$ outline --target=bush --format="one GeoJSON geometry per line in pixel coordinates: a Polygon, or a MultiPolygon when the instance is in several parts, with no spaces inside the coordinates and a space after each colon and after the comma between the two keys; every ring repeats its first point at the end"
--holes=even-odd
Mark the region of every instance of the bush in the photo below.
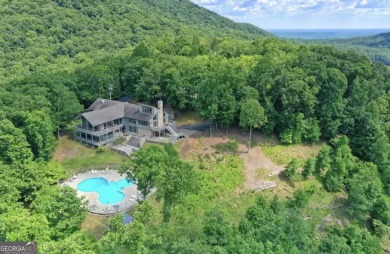
{"type": "Polygon", "coordinates": [[[296,171],[298,167],[298,162],[295,158],[291,160],[283,172],[283,175],[287,178],[291,180],[296,174],[296,171]]]}
{"type": "Polygon", "coordinates": [[[108,149],[104,146],[100,146],[96,148],[96,153],[98,153],[98,154],[102,153],[108,149]]]}
{"type": "Polygon", "coordinates": [[[121,144],[125,142],[127,140],[123,137],[121,137],[113,141],[113,145],[116,146],[121,144]]]}
{"type": "Polygon", "coordinates": [[[313,157],[307,160],[303,168],[302,176],[306,179],[310,176],[315,172],[316,163],[316,159],[317,158],[313,157]]]}
{"type": "Polygon", "coordinates": [[[236,153],[238,148],[238,146],[237,141],[233,140],[234,141],[228,141],[230,142],[215,145],[214,147],[218,153],[236,153]]]}

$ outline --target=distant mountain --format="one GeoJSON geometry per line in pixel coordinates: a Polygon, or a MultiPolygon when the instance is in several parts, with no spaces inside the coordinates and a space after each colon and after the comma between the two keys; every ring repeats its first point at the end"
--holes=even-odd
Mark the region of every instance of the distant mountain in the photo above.
{"type": "Polygon", "coordinates": [[[369,57],[374,61],[378,61],[390,66],[390,33],[382,33],[377,35],[371,36],[357,37],[345,39],[340,39],[318,40],[296,40],[297,42],[301,42],[309,44],[327,44],[332,45],[341,49],[354,49],[364,54],[369,57]]]}
{"type": "Polygon", "coordinates": [[[180,35],[218,37],[223,37],[227,36],[242,39],[251,39],[263,36],[270,36],[269,33],[252,25],[236,23],[226,18],[222,17],[187,0],[46,0],[32,1],[28,0],[0,0],[0,81],[19,75],[23,75],[33,72],[40,72],[52,63],[60,61],[65,62],[78,56],[77,63],[86,58],[81,53],[93,58],[104,56],[144,40],[153,40],[180,35]]]}

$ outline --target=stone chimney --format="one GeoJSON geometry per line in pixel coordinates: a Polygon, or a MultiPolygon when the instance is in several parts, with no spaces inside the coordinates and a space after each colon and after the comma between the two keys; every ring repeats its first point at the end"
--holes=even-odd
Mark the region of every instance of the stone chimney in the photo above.
{"type": "Polygon", "coordinates": [[[157,102],[158,106],[157,121],[157,127],[163,127],[164,125],[164,117],[163,106],[163,102],[164,101],[160,100],[157,102]]]}

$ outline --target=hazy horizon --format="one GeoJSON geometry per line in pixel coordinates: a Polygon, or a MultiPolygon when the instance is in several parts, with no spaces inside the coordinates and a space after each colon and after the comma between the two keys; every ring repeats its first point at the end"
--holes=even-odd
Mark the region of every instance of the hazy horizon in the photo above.
{"type": "Polygon", "coordinates": [[[337,38],[342,39],[355,37],[370,36],[376,35],[378,34],[390,32],[390,29],[339,29],[341,28],[335,29],[327,29],[321,28],[319,29],[264,29],[267,31],[279,37],[285,38],[296,39],[335,39],[337,38]]]}

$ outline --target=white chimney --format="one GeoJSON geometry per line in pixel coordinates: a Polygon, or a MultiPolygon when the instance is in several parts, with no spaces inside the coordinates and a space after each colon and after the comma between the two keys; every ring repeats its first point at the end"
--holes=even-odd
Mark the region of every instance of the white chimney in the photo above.
{"type": "Polygon", "coordinates": [[[157,127],[163,127],[164,125],[164,117],[163,106],[163,102],[164,101],[160,100],[157,102],[158,106],[157,121],[157,127]]]}

